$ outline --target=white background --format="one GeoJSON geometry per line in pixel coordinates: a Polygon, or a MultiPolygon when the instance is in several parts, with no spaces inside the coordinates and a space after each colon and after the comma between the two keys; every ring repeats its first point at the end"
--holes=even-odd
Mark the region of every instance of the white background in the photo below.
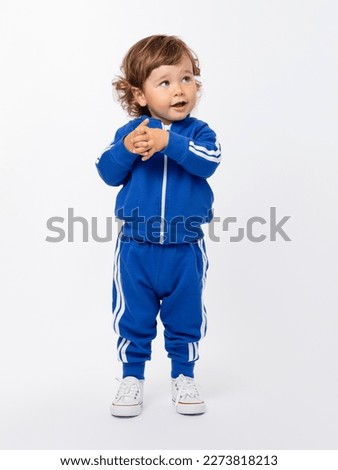
{"type": "Polygon", "coordinates": [[[106,0],[0,1],[1,95],[1,209],[0,446],[7,449],[336,449],[338,432],[337,321],[337,247],[338,9],[336,1],[263,0],[203,1],[106,0]],[[94,163],[127,117],[112,97],[111,82],[127,49],[141,37],[160,33],[180,35],[198,54],[202,68],[203,94],[195,114],[216,130],[223,149],[223,163],[210,181],[216,197],[215,212],[222,219],[233,215],[238,221],[228,233],[217,226],[219,244],[207,238],[210,266],[206,296],[210,329],[200,348],[201,357],[195,372],[209,406],[207,414],[197,417],[179,416],[171,407],[169,363],[164,351],[161,327],[153,348],[154,358],[147,366],[144,413],[136,419],[123,420],[110,417],[109,407],[120,371],[116,358],[110,311],[111,274],[114,243],[83,242],[78,222],[74,242],[46,243],[48,217],[67,217],[67,208],[88,220],[97,216],[101,234],[105,232],[105,219],[112,216],[117,189],[106,186],[97,175],[94,163]],[[268,235],[262,243],[229,241],[252,216],[265,217],[267,225],[254,225],[255,235],[268,235]],[[290,215],[284,229],[293,241],[269,241],[269,207],[277,207],[277,220],[290,215]]]}

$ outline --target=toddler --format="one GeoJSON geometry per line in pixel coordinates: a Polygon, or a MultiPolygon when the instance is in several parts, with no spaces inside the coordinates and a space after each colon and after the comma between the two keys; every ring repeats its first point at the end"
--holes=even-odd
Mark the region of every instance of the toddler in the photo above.
{"type": "Polygon", "coordinates": [[[194,381],[194,367],[199,355],[198,344],[206,333],[207,317],[203,296],[208,263],[201,225],[212,220],[213,193],[207,181],[219,165],[221,158],[221,149],[214,132],[206,123],[190,116],[196,104],[201,84],[199,62],[192,50],[178,36],[154,35],[138,41],[127,53],[121,67],[122,74],[113,83],[123,107],[133,119],[117,130],[114,140],[97,161],[96,165],[100,176],[108,185],[121,187],[116,199],[115,216],[123,221],[115,252],[113,286],[113,327],[118,336],[117,355],[123,366],[123,375],[118,392],[111,406],[113,416],[138,416],[142,410],[145,362],[151,358],[151,344],[156,335],[156,326],[158,313],[164,327],[165,348],[171,361],[172,400],[177,412],[183,414],[200,414],[205,412],[205,404],[194,381]]]}

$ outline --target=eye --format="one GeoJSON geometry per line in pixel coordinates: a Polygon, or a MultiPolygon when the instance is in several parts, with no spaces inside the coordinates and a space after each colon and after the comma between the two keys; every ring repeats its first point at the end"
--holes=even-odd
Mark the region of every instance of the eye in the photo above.
{"type": "Polygon", "coordinates": [[[165,80],[161,82],[160,85],[162,87],[168,87],[169,85],[169,81],[167,80],[165,80]]]}
{"type": "Polygon", "coordinates": [[[186,76],[182,78],[182,82],[185,83],[190,83],[192,81],[192,77],[190,76],[186,76]]]}

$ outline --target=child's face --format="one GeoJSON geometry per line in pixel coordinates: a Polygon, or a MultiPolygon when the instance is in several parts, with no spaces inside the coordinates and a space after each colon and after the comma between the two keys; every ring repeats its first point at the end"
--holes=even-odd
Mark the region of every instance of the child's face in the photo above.
{"type": "Polygon", "coordinates": [[[160,119],[165,124],[167,124],[184,119],[192,110],[195,106],[197,99],[197,88],[193,73],[193,69],[191,61],[188,56],[184,55],[179,63],[175,65],[164,65],[154,69],[145,81],[142,89],[135,89],[134,95],[140,106],[147,106],[152,117],[160,119]]]}

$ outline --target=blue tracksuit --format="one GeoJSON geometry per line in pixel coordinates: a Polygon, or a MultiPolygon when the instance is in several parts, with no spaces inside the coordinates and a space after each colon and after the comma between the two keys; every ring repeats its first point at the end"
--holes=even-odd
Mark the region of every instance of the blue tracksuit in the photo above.
{"type": "Polygon", "coordinates": [[[163,128],[169,131],[168,146],[143,163],[139,155],[129,152],[122,140],[148,116],[143,116],[129,122],[118,130],[113,142],[96,162],[99,174],[106,183],[113,186],[123,185],[116,198],[115,215],[124,222],[115,253],[113,293],[114,328],[118,336],[118,357],[123,363],[123,374],[144,378],[144,362],[150,359],[152,339],[156,336],[156,318],[159,311],[165,330],[165,346],[172,363],[172,376],[176,377],[181,373],[192,376],[194,363],[198,358],[198,341],[204,336],[206,329],[206,314],[202,297],[208,263],[203,238],[201,224],[210,222],[212,215],[213,193],[206,179],[213,174],[220,162],[220,147],[215,134],[206,123],[189,116],[164,127],[160,120],[151,118],[148,127],[163,128]]]}

